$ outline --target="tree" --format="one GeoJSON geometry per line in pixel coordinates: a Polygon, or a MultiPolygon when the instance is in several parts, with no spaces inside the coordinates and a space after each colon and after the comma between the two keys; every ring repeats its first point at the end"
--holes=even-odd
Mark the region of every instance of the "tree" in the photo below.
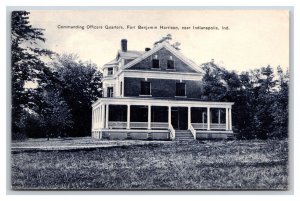
{"type": "Polygon", "coordinates": [[[222,78],[222,70],[217,65],[212,62],[208,62],[201,65],[202,71],[203,69],[205,73],[202,80],[203,84],[202,91],[202,99],[205,100],[215,101],[219,101],[223,99],[225,95],[227,90],[225,84],[224,86],[224,81],[222,78]]]}
{"type": "Polygon", "coordinates": [[[289,113],[288,109],[289,103],[289,72],[287,71],[284,73],[280,66],[276,69],[279,77],[278,86],[278,91],[275,92],[274,98],[274,102],[271,106],[271,113],[273,120],[273,126],[274,128],[272,137],[277,138],[284,138],[288,137],[288,119],[289,113]]]}
{"type": "Polygon", "coordinates": [[[277,71],[279,79],[275,79],[275,75],[271,66],[263,67],[238,74],[233,71],[228,71],[212,62],[208,62],[201,66],[205,73],[203,79],[203,100],[224,101],[234,102],[232,113],[234,131],[238,134],[238,138],[243,139],[287,138],[288,128],[288,72],[284,73],[280,67],[279,67],[277,71]]]}
{"type": "Polygon", "coordinates": [[[71,54],[65,55],[58,56],[57,60],[52,64],[53,68],[52,71],[57,75],[59,82],[58,88],[60,88],[62,98],[64,99],[71,110],[72,120],[74,123],[73,129],[69,131],[70,135],[75,136],[83,136],[90,135],[91,123],[91,107],[92,103],[98,99],[101,95],[101,80],[102,74],[97,70],[97,66],[89,62],[83,62],[78,59],[78,56],[71,54]]]}
{"type": "Polygon", "coordinates": [[[42,61],[41,57],[47,56],[51,56],[52,52],[39,47],[39,43],[45,42],[45,38],[43,36],[43,29],[33,28],[30,24],[28,15],[31,13],[24,11],[12,11],[11,30],[11,60],[12,68],[11,73],[12,89],[11,87],[12,95],[12,135],[21,132],[19,125],[25,110],[29,108],[34,107],[35,103],[34,99],[35,95],[35,91],[26,89],[25,84],[29,82],[36,82],[41,83],[48,79],[46,77],[49,72],[49,69],[45,67],[45,63],[42,61]]]}
{"type": "Polygon", "coordinates": [[[12,134],[24,133],[28,136],[33,137],[58,136],[69,133],[74,136],[90,135],[91,122],[91,104],[101,96],[101,74],[97,69],[96,65],[89,62],[81,62],[75,55],[64,55],[60,56],[48,50],[39,47],[44,42],[43,29],[31,27],[29,20],[29,12],[23,11],[16,11],[12,13],[12,38],[11,42],[12,56],[12,134]],[[50,57],[53,62],[47,63],[46,57],[50,57]],[[57,60],[53,60],[53,55],[56,55],[57,60]],[[29,82],[32,86],[27,88],[29,82]]]}
{"type": "Polygon", "coordinates": [[[43,129],[43,135],[49,139],[51,137],[59,137],[66,136],[67,131],[72,128],[73,124],[71,112],[68,105],[67,104],[63,99],[60,94],[58,90],[53,89],[50,91],[46,91],[42,94],[43,98],[43,105],[40,117],[41,119],[40,124],[42,125],[43,129]]]}
{"type": "Polygon", "coordinates": [[[255,112],[253,120],[257,128],[256,129],[257,138],[265,139],[270,138],[273,134],[274,127],[273,126],[273,122],[274,120],[271,114],[272,112],[271,107],[275,100],[274,93],[277,80],[274,80],[274,76],[273,69],[269,66],[263,67],[253,72],[252,76],[255,76],[256,82],[253,87],[254,87],[254,95],[255,99],[253,102],[253,111],[255,112]]]}

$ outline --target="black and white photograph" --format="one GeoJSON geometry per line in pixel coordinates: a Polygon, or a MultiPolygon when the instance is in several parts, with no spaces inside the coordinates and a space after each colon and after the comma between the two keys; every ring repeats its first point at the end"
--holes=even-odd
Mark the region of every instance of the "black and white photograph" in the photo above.
{"type": "Polygon", "coordinates": [[[10,12],[10,40],[11,56],[10,77],[11,88],[10,187],[12,191],[35,190],[92,190],[107,191],[120,190],[124,191],[147,190],[152,191],[167,190],[200,191],[223,190],[264,190],[289,191],[291,186],[289,109],[290,83],[290,9],[102,9],[96,10],[15,9],[10,12]]]}

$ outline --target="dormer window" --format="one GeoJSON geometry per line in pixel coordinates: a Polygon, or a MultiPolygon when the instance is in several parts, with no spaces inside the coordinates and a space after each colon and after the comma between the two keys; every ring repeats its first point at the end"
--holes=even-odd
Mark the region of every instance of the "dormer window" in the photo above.
{"type": "Polygon", "coordinates": [[[152,61],[152,68],[154,68],[158,69],[160,67],[159,62],[158,56],[156,55],[154,55],[152,61]]]}
{"type": "Polygon", "coordinates": [[[167,69],[171,69],[171,70],[175,69],[174,61],[172,56],[171,55],[167,61],[167,69]]]}
{"type": "Polygon", "coordinates": [[[113,68],[111,67],[112,68],[108,68],[108,75],[113,75],[113,68]]]}

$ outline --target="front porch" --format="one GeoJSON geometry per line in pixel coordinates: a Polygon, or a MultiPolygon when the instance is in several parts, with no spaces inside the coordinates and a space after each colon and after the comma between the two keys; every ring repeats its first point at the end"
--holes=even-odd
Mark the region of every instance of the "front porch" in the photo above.
{"type": "Polygon", "coordinates": [[[166,100],[147,98],[102,98],[93,104],[92,123],[92,135],[94,138],[127,139],[158,139],[163,140],[171,139],[173,140],[179,138],[179,134],[185,131],[190,134],[193,139],[197,139],[220,138],[225,139],[232,134],[232,119],[231,111],[233,103],[225,102],[206,102],[190,100],[166,100]],[[175,135],[177,130],[178,136],[175,135]]]}

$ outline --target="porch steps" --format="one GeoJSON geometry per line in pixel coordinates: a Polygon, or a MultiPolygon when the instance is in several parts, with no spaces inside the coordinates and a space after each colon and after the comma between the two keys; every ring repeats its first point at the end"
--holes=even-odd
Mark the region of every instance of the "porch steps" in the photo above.
{"type": "Polygon", "coordinates": [[[181,141],[190,140],[194,140],[194,138],[192,134],[189,130],[175,130],[175,140],[181,141]]]}

